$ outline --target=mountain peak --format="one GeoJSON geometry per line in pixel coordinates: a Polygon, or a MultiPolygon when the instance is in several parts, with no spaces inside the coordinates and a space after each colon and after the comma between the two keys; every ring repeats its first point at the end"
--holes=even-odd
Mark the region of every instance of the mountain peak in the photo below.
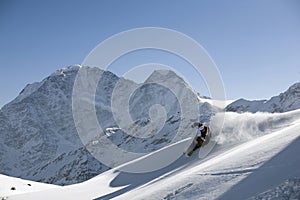
{"type": "Polygon", "coordinates": [[[149,76],[147,80],[151,79],[162,78],[164,79],[172,77],[177,77],[182,78],[180,77],[173,71],[165,69],[160,69],[162,70],[154,70],[150,76],[149,76]]]}
{"type": "Polygon", "coordinates": [[[180,82],[184,84],[185,86],[189,86],[188,85],[182,77],[181,77],[173,71],[171,70],[167,70],[163,69],[165,70],[154,70],[150,76],[145,80],[145,83],[158,82],[168,82],[166,81],[175,82],[180,82]]]}
{"type": "Polygon", "coordinates": [[[78,64],[73,64],[75,65],[71,65],[67,67],[62,68],[53,73],[51,76],[61,75],[76,71],[77,72],[82,66],[78,64]]]}

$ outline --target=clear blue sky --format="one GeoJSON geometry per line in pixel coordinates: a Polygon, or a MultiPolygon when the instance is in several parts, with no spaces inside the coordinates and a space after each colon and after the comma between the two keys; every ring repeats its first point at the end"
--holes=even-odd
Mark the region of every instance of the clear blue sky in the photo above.
{"type": "Polygon", "coordinates": [[[0,0],[0,65],[1,69],[0,80],[0,107],[17,96],[26,84],[41,80],[58,69],[73,64],[80,64],[88,53],[99,43],[114,34],[133,28],[149,26],[170,28],[182,32],[198,41],[208,52],[218,66],[224,82],[228,100],[240,98],[255,99],[269,98],[285,90],[292,84],[300,81],[300,1],[296,0],[228,0],[224,1],[208,0],[170,1],[158,0],[120,0],[68,1],[54,0],[50,1],[30,0],[0,0]]]}

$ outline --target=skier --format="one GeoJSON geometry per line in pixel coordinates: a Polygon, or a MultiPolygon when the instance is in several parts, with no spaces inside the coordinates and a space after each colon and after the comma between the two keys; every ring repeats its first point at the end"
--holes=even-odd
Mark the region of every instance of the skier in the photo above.
{"type": "Polygon", "coordinates": [[[195,126],[198,130],[197,135],[195,139],[197,143],[196,144],[192,150],[188,153],[188,156],[191,156],[193,153],[195,151],[201,147],[206,140],[206,137],[209,133],[209,127],[199,122],[196,122],[190,127],[195,128],[195,126]]]}

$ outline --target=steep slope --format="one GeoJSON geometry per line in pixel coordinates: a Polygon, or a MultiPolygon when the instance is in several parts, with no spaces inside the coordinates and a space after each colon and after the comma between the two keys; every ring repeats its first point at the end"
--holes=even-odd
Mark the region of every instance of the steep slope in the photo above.
{"type": "MultiPolygon", "coordinates": [[[[117,171],[125,167],[135,167],[142,163],[147,165],[155,160],[160,161],[165,157],[172,156],[172,152],[182,149],[182,145],[186,141],[181,141],[166,148],[157,151],[143,158],[125,164],[118,169],[110,170],[81,184],[77,184],[60,188],[47,188],[46,190],[33,192],[25,191],[21,194],[14,194],[14,190],[7,193],[10,199],[68,199],[174,199],[244,199],[251,198],[255,199],[281,197],[288,196],[298,200],[297,184],[291,185],[299,180],[300,172],[298,168],[300,161],[298,154],[300,145],[299,135],[300,123],[300,110],[282,114],[267,114],[261,121],[265,123],[269,130],[272,130],[270,134],[265,134],[247,142],[242,142],[229,148],[224,144],[217,146],[209,156],[203,159],[199,159],[197,153],[190,158],[183,156],[178,159],[170,165],[157,171],[138,174],[117,171]],[[269,120],[272,115],[282,123],[280,128],[274,126],[273,122],[269,120]],[[278,188],[289,188],[289,190],[279,191],[278,188]],[[290,120],[283,121],[278,119],[288,119],[290,120]]],[[[250,115],[239,114],[247,122],[250,115]]],[[[230,118],[232,121],[227,122],[228,126],[234,123],[234,118],[230,118]]],[[[236,113],[227,113],[229,114],[236,115],[236,113]]],[[[258,113],[253,115],[262,115],[258,113]]]]}
{"type": "Polygon", "coordinates": [[[293,110],[298,109],[300,108],[300,83],[296,83],[293,85],[286,91],[277,96],[272,97],[270,100],[250,101],[244,99],[240,99],[232,103],[226,107],[226,111],[241,112],[272,112],[270,113],[279,112],[285,112],[293,110]]]}
{"type": "MultiPolygon", "coordinates": [[[[184,170],[172,173],[172,176],[166,175],[146,184],[136,188],[129,192],[123,194],[114,199],[218,199],[246,199],[250,197],[256,198],[270,196],[273,198],[277,196],[294,196],[296,200],[299,196],[298,190],[280,191],[276,190],[277,186],[281,188],[285,186],[293,187],[297,187],[297,184],[291,186],[291,183],[299,181],[300,173],[298,168],[300,161],[298,156],[299,146],[299,133],[300,123],[299,118],[300,109],[296,112],[288,113],[289,117],[295,119],[287,123],[279,130],[275,128],[272,133],[262,136],[257,137],[247,142],[242,142],[233,148],[229,148],[224,145],[218,147],[206,158],[186,167],[183,167],[184,170]],[[277,192],[264,192],[269,190],[277,192]]],[[[272,122],[269,128],[272,128],[272,122]]]]}

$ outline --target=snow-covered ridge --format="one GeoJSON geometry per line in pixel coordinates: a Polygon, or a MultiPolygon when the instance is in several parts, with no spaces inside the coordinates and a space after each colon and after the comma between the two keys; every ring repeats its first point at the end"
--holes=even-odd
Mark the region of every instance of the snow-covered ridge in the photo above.
{"type": "Polygon", "coordinates": [[[232,103],[226,107],[227,112],[228,111],[241,112],[272,112],[270,113],[279,112],[285,112],[293,110],[298,109],[300,108],[300,83],[295,83],[295,84],[288,88],[288,90],[278,95],[273,97],[269,100],[249,101],[244,99],[240,99],[232,103]]]}
{"type": "Polygon", "coordinates": [[[214,100],[207,97],[202,97],[198,96],[199,101],[202,103],[210,103],[208,104],[213,105],[221,109],[223,109],[227,106],[234,102],[233,100],[214,100]]]}
{"type": "Polygon", "coordinates": [[[34,82],[36,83],[29,84],[22,90],[18,96],[14,101],[14,103],[20,102],[21,101],[25,98],[29,96],[39,88],[43,83],[44,82],[34,82]]]}

